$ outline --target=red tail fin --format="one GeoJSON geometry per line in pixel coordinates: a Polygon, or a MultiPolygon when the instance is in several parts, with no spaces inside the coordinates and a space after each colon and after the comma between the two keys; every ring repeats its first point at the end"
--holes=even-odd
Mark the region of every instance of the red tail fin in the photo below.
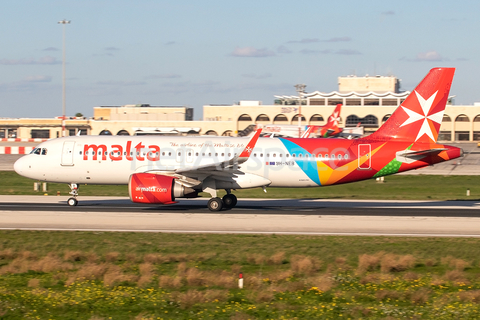
{"type": "Polygon", "coordinates": [[[340,115],[342,104],[337,104],[337,105],[333,112],[328,119],[327,123],[325,126],[330,128],[331,127],[338,127],[338,126],[340,119],[340,115]]]}
{"type": "Polygon", "coordinates": [[[374,133],[369,137],[373,139],[393,139],[415,142],[435,143],[437,139],[455,70],[454,68],[433,68],[400,106],[396,109],[390,118],[374,133]]]}

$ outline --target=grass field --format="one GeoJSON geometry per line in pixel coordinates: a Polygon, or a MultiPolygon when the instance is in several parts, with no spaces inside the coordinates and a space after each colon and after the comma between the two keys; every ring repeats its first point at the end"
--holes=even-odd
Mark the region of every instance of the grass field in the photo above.
{"type": "MultiPolygon", "coordinates": [[[[238,190],[234,193],[240,198],[316,198],[335,199],[341,198],[352,199],[366,199],[419,200],[423,199],[442,200],[467,200],[480,199],[480,179],[475,176],[402,175],[401,175],[387,176],[384,183],[379,183],[374,180],[368,180],[348,184],[316,188],[267,188],[267,194],[260,188],[245,190],[238,190]],[[466,189],[470,190],[470,197],[466,196],[466,189]]],[[[0,194],[18,195],[27,194],[43,194],[43,192],[33,192],[33,180],[22,177],[11,171],[0,171],[0,194]]],[[[127,186],[112,186],[80,185],[80,196],[128,196],[127,186]]],[[[49,183],[47,195],[55,195],[60,191],[60,195],[67,196],[70,190],[66,184],[59,184],[49,183]]]]}
{"type": "MultiPolygon", "coordinates": [[[[0,231],[0,319],[229,319],[236,320],[259,319],[480,319],[480,239],[436,238],[362,237],[263,235],[241,235],[137,233],[0,231]],[[238,275],[241,271],[244,277],[244,289],[238,289],[238,275]]],[[[371,180],[344,185],[310,189],[268,188],[266,194],[260,189],[235,191],[238,197],[297,198],[315,198],[472,200],[480,198],[480,179],[474,176],[397,176],[386,177],[384,184],[371,180]],[[468,188],[472,196],[465,196],[468,188]]],[[[12,172],[0,172],[0,194],[40,194],[33,191],[33,181],[19,176],[12,172]]],[[[128,196],[127,186],[89,186],[80,187],[80,195],[128,196]]],[[[48,194],[67,196],[69,190],[66,185],[48,184],[48,194]]]]}
{"type": "Polygon", "coordinates": [[[252,319],[477,319],[480,315],[480,239],[308,236],[266,235],[222,235],[139,233],[64,232],[0,231],[0,319],[252,319]],[[244,278],[244,289],[238,289],[238,275],[242,271],[244,278]]]}

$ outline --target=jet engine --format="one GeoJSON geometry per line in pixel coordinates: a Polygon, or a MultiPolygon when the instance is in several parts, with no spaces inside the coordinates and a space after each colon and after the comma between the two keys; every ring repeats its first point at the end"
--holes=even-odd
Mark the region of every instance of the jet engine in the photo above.
{"type": "Polygon", "coordinates": [[[199,193],[193,189],[183,186],[176,182],[174,177],[156,174],[146,173],[135,173],[130,176],[128,187],[131,202],[142,203],[173,204],[176,197],[196,197],[199,193]]]}

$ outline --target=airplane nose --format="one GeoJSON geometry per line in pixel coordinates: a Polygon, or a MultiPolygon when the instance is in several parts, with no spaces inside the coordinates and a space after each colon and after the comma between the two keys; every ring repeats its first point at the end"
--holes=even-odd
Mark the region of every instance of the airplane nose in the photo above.
{"type": "Polygon", "coordinates": [[[14,169],[17,174],[22,175],[24,174],[22,174],[25,169],[24,170],[25,162],[25,157],[20,157],[14,164],[14,169]]]}

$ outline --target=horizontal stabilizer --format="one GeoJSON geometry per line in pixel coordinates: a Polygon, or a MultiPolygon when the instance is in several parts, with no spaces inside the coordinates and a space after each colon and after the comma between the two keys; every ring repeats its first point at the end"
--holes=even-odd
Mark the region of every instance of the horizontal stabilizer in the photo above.
{"type": "Polygon", "coordinates": [[[434,155],[447,150],[449,150],[445,148],[433,148],[435,149],[417,150],[403,150],[396,153],[396,160],[401,162],[408,163],[412,163],[418,160],[427,156],[434,155]]]}

